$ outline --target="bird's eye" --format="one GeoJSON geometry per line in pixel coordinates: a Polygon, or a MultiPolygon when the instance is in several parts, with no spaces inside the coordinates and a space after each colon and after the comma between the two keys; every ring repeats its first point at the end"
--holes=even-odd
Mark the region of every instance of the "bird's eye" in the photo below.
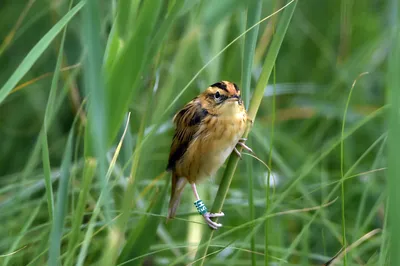
{"type": "Polygon", "coordinates": [[[220,98],[220,94],[218,90],[215,94],[215,98],[217,99],[220,98]]]}

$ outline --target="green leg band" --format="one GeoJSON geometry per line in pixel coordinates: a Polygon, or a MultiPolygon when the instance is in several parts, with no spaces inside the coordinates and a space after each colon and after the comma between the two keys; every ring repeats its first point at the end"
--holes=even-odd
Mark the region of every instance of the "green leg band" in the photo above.
{"type": "Polygon", "coordinates": [[[199,201],[198,199],[195,203],[194,201],[195,208],[196,207],[199,214],[202,215],[208,212],[207,208],[204,204],[200,198],[199,201]]]}

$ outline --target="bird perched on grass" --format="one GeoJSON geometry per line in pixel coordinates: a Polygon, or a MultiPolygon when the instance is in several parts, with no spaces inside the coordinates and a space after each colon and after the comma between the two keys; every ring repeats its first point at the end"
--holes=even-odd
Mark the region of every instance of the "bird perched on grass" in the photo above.
{"type": "Polygon", "coordinates": [[[240,91],[236,84],[226,81],[221,81],[210,86],[202,93],[184,106],[173,118],[176,128],[171,147],[167,169],[172,172],[172,182],[171,194],[168,213],[168,219],[173,218],[179,205],[182,192],[187,182],[189,182],[191,186],[196,199],[195,204],[198,211],[204,218],[207,224],[213,229],[217,229],[222,226],[209,218],[225,216],[223,212],[217,213],[210,213],[200,198],[197,192],[196,185],[199,181],[214,174],[221,166],[230,154],[234,151],[240,156],[240,152],[236,149],[236,145],[240,145],[244,148],[252,152],[252,150],[244,144],[245,139],[241,138],[247,126],[247,122],[251,121],[248,117],[240,95],[240,91]]]}

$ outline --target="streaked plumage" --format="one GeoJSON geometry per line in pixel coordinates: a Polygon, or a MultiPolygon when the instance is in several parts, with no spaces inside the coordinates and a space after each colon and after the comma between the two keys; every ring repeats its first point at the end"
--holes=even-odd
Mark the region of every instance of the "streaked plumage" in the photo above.
{"type": "MultiPolygon", "coordinates": [[[[183,107],[174,117],[174,122],[176,126],[176,130],[172,143],[167,169],[172,172],[172,186],[170,204],[168,216],[170,218],[174,217],[177,208],[179,204],[180,196],[186,182],[194,184],[206,177],[212,176],[218,170],[235,148],[244,132],[246,128],[248,119],[245,108],[240,96],[240,91],[235,84],[226,81],[222,81],[214,84],[209,87],[201,94],[183,107]]],[[[196,196],[195,186],[192,186],[196,196]]]]}

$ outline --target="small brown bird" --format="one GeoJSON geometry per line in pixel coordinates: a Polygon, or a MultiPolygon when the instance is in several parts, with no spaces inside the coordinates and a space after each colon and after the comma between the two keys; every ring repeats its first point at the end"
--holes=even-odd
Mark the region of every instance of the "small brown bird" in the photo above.
{"type": "Polygon", "coordinates": [[[221,166],[230,154],[234,151],[240,156],[240,152],[236,149],[236,145],[240,145],[244,148],[252,152],[252,150],[244,144],[245,139],[241,138],[247,126],[247,121],[251,121],[248,117],[240,95],[240,91],[236,84],[227,81],[223,81],[214,84],[209,87],[201,94],[184,106],[174,117],[174,121],[176,128],[171,147],[167,169],[172,172],[172,184],[168,215],[168,219],[173,218],[179,205],[182,192],[187,182],[190,183],[196,199],[195,205],[199,213],[202,215],[209,226],[215,230],[222,226],[209,218],[225,216],[222,212],[218,213],[209,213],[201,200],[196,189],[196,183],[205,177],[212,176],[221,166]]]}

